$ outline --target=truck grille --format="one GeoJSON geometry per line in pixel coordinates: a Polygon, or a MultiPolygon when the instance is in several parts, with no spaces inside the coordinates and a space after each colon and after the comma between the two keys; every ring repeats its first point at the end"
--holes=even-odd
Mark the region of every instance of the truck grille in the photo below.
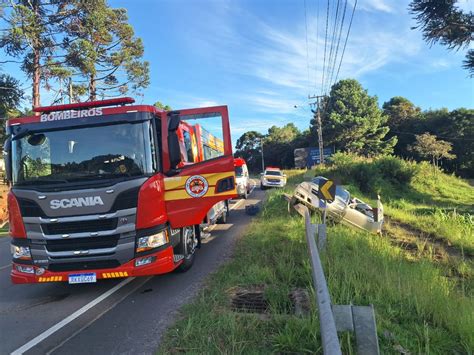
{"type": "Polygon", "coordinates": [[[268,179],[269,182],[275,183],[279,183],[281,181],[278,179],[268,179]]]}
{"type": "Polygon", "coordinates": [[[68,239],[54,240],[46,240],[46,249],[51,252],[56,252],[76,250],[87,250],[108,248],[112,248],[117,246],[119,238],[119,235],[115,235],[111,236],[107,236],[91,237],[68,239]]]}
{"type": "Polygon", "coordinates": [[[61,272],[78,270],[78,271],[98,269],[114,268],[120,266],[119,261],[115,260],[103,260],[101,261],[75,262],[55,264],[50,264],[47,270],[54,272],[61,272]]]}
{"type": "Polygon", "coordinates": [[[47,235],[64,234],[73,233],[96,232],[102,231],[113,230],[117,227],[118,219],[116,218],[109,219],[104,219],[84,221],[67,222],[43,224],[41,225],[43,232],[47,235]]]}

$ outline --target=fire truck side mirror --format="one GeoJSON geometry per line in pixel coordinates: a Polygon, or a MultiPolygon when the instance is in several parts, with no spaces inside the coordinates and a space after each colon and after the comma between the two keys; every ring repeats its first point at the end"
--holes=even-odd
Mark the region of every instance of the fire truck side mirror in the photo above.
{"type": "Polygon", "coordinates": [[[171,113],[169,116],[168,127],[168,146],[170,165],[170,169],[176,169],[177,165],[181,162],[181,155],[179,141],[177,133],[177,130],[181,121],[179,116],[175,114],[171,113]]]}
{"type": "Polygon", "coordinates": [[[5,142],[3,150],[3,154],[5,165],[5,177],[7,181],[12,181],[12,170],[11,151],[11,147],[12,145],[11,138],[8,138],[5,142]]]}

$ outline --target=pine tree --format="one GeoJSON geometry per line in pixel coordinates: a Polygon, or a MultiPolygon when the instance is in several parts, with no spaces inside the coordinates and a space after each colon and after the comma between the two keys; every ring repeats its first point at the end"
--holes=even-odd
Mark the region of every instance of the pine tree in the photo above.
{"type": "MultiPolygon", "coordinates": [[[[474,15],[472,11],[464,12],[456,6],[457,0],[413,0],[410,4],[410,10],[419,24],[415,28],[421,28],[424,40],[431,44],[438,42],[450,49],[458,50],[462,48],[468,48],[471,42],[474,38],[474,15]]],[[[463,67],[470,71],[471,76],[474,76],[474,49],[470,48],[467,52],[463,67]]]]}
{"type": "Polygon", "coordinates": [[[69,18],[64,25],[67,35],[64,39],[64,43],[67,48],[67,55],[66,60],[69,65],[78,70],[78,74],[88,86],[90,100],[96,100],[97,96],[108,97],[126,94],[130,88],[134,91],[147,87],[149,83],[149,63],[141,60],[145,49],[141,40],[135,37],[133,28],[127,21],[127,13],[124,8],[110,8],[105,0],[89,1],[71,0],[68,6],[70,11],[76,12],[76,16],[69,18]]]}
{"type": "Polygon", "coordinates": [[[37,108],[40,104],[40,89],[42,81],[46,80],[54,75],[53,64],[57,71],[61,65],[54,54],[58,48],[58,44],[56,41],[56,36],[59,32],[58,25],[63,18],[61,1],[19,0],[17,1],[11,1],[11,6],[3,8],[3,10],[0,14],[1,18],[7,26],[0,37],[0,48],[3,48],[7,55],[15,59],[3,61],[3,63],[10,62],[15,62],[21,64],[21,68],[32,81],[32,106],[37,108]],[[47,74],[48,67],[51,71],[47,74]]]}
{"type": "MultiPolygon", "coordinates": [[[[390,128],[386,125],[388,117],[384,116],[382,110],[378,107],[377,96],[369,96],[358,81],[351,79],[338,81],[331,89],[330,95],[325,102],[323,108],[323,137],[325,146],[335,146],[337,150],[351,152],[371,156],[382,154],[391,154],[397,141],[396,137],[384,140],[390,128]]],[[[315,137],[315,126],[313,121],[312,133],[315,137]]]]}

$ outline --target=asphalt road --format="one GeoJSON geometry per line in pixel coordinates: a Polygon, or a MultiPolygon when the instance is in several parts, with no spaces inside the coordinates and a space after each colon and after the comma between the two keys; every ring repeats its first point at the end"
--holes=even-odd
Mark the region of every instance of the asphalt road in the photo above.
{"type": "Polygon", "coordinates": [[[65,283],[14,285],[10,282],[10,247],[8,238],[0,238],[0,354],[102,354],[106,353],[121,354],[152,354],[158,348],[162,334],[174,321],[181,306],[189,302],[202,286],[206,276],[230,257],[237,237],[243,234],[251,218],[244,213],[245,205],[259,202],[264,196],[262,191],[256,188],[247,200],[236,200],[231,203],[232,210],[227,224],[214,226],[210,237],[203,241],[203,246],[197,253],[194,265],[187,273],[172,273],[159,276],[99,281],[95,284],[69,285],[65,283]]]}

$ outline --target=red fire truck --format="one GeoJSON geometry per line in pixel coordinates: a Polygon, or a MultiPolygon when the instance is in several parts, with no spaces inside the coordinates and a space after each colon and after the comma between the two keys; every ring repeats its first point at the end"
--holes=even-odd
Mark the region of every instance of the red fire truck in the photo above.
{"type": "Polygon", "coordinates": [[[162,274],[177,269],[184,271],[192,266],[196,250],[200,245],[200,225],[210,208],[220,202],[236,196],[234,167],[227,106],[189,109],[167,112],[148,105],[133,105],[134,101],[131,97],[101,101],[36,108],[38,115],[9,120],[7,124],[8,137],[4,149],[7,177],[11,184],[8,200],[13,261],[11,275],[13,283],[61,282],[78,283],[95,282],[100,279],[162,274]],[[220,123],[222,137],[214,155],[191,159],[185,144],[186,136],[194,131],[194,153],[208,148],[198,146],[195,133],[202,124],[192,125],[191,121],[203,122],[211,117],[220,123]]]}

